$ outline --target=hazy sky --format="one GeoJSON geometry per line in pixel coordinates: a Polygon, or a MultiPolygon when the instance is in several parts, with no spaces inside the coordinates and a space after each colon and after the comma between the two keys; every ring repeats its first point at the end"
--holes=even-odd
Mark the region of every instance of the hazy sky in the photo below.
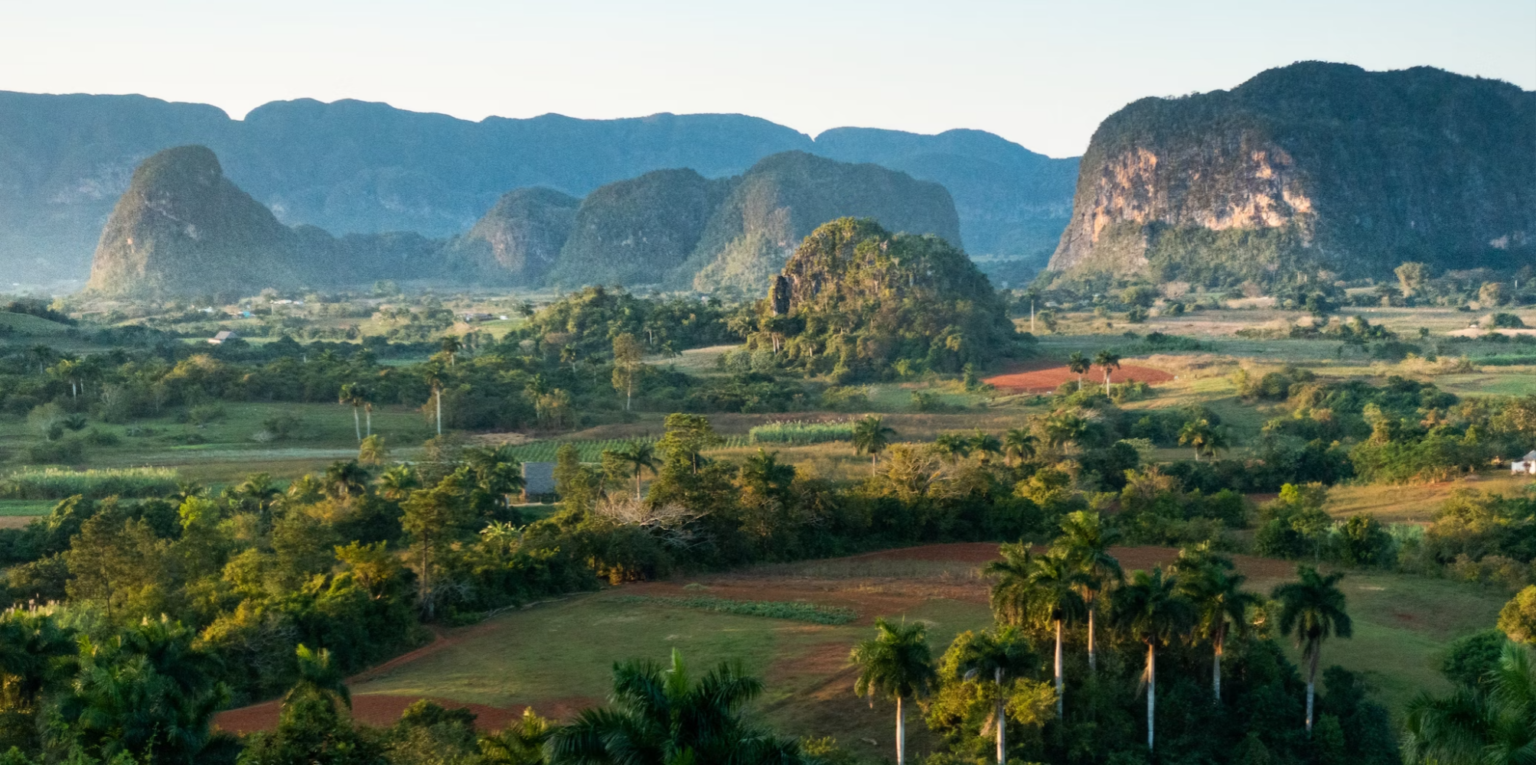
{"type": "Polygon", "coordinates": [[[1351,62],[1375,70],[1430,65],[1536,88],[1536,0],[1291,0],[1282,3],[1193,0],[1102,0],[1098,2],[782,0],[752,3],[681,0],[550,0],[539,3],[483,0],[0,0],[0,91],[138,93],[173,100],[213,103],[237,117],[265,101],[302,97],[383,101],[402,108],[480,119],[488,115],[524,117],[553,112],[592,119],[657,113],[737,112],[761,116],[811,134],[843,124],[932,132],[958,127],[986,129],[1054,157],[1081,154],[1100,119],[1135,98],[1233,87],[1262,69],[1310,59],[1351,62]]]}

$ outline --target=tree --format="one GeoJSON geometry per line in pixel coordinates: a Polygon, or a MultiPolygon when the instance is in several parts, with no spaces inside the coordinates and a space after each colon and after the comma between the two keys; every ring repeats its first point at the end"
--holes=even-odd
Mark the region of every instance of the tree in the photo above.
{"type": "Polygon", "coordinates": [[[1177,576],[1166,575],[1159,565],[1150,573],[1137,570],[1126,584],[1116,591],[1112,604],[1112,620],[1131,637],[1147,645],[1147,658],[1143,678],[1147,695],[1147,743],[1149,751],[1155,751],[1156,648],[1160,645],[1166,645],[1185,636],[1196,620],[1193,606],[1180,594],[1177,576]]]}
{"type": "Polygon", "coordinates": [[[634,765],[705,765],[711,763],[762,765],[803,762],[797,742],[776,738],[749,724],[742,716],[743,707],[762,693],[763,683],[747,674],[739,663],[722,663],[695,683],[689,674],[680,653],[673,649],[670,666],[664,668],[652,661],[630,661],[615,665],[611,702],[604,708],[583,710],[572,723],[553,732],[546,749],[550,765],[595,765],[599,763],[634,765]]]}
{"type": "Polygon", "coordinates": [[[1481,287],[1479,293],[1479,303],[1485,309],[1504,305],[1509,299],[1509,286],[1501,282],[1486,282],[1481,287]]]}
{"type": "Polygon", "coordinates": [[[284,706],[304,698],[317,699],[329,703],[335,707],[351,708],[350,694],[344,673],[332,665],[330,652],[326,649],[315,651],[300,643],[296,650],[298,678],[282,699],[284,706]]]}
{"type": "Polygon", "coordinates": [[[1005,708],[1007,701],[1006,687],[1013,679],[1023,677],[1034,667],[1038,659],[1031,644],[1016,627],[1006,626],[991,632],[980,633],[964,645],[958,669],[963,679],[968,681],[986,677],[993,682],[995,708],[989,724],[996,727],[996,761],[1001,765],[1006,762],[1006,721],[1005,708]]]}
{"type": "Polygon", "coordinates": [[[637,500],[641,499],[641,480],[642,472],[648,470],[654,475],[659,464],[654,446],[650,442],[636,440],[628,443],[624,448],[613,453],[618,460],[632,471],[635,484],[635,496],[637,500]]]}
{"type": "Polygon", "coordinates": [[[1501,610],[1497,624],[1498,628],[1511,640],[1531,646],[1536,647],[1536,584],[1524,588],[1511,599],[1501,610]]]}
{"type": "Polygon", "coordinates": [[[613,384],[616,389],[626,393],[626,411],[630,411],[634,384],[642,367],[643,348],[632,333],[623,333],[614,338],[612,345],[614,363],[613,384]]]}
{"type": "Polygon", "coordinates": [[[1012,467],[1016,467],[1024,461],[1033,458],[1036,454],[1038,439],[1023,428],[1015,428],[1007,431],[1003,439],[1003,452],[1006,462],[1012,467]]]}
{"type": "Polygon", "coordinates": [[[1201,417],[1185,422],[1179,434],[1179,444],[1189,446],[1194,450],[1197,463],[1202,455],[1213,456],[1219,449],[1225,449],[1228,445],[1228,441],[1224,431],[1212,425],[1208,418],[1201,417]]]}
{"type": "Polygon", "coordinates": [[[1529,648],[1513,643],[1504,643],[1497,667],[1475,686],[1458,688],[1448,696],[1439,698],[1423,693],[1408,704],[1402,748],[1405,762],[1411,765],[1449,765],[1454,762],[1481,765],[1528,765],[1536,754],[1536,663],[1529,648]]]}
{"type": "Polygon", "coordinates": [[[510,447],[504,445],[492,448],[477,448],[466,450],[464,467],[473,481],[475,491],[479,496],[479,501],[489,498],[506,510],[512,507],[514,496],[519,495],[524,487],[521,461],[517,458],[510,447]]]}
{"type": "Polygon", "coordinates": [[[1074,570],[1067,559],[1059,555],[1034,555],[1022,544],[1003,544],[1000,549],[1001,559],[987,564],[983,572],[994,579],[990,593],[991,607],[999,622],[1010,625],[1030,625],[1055,628],[1054,676],[1058,717],[1063,713],[1064,679],[1063,645],[1065,624],[1083,619],[1088,609],[1079,590],[1085,583],[1084,577],[1074,570]]]}
{"type": "Polygon", "coordinates": [[[926,629],[922,623],[894,624],[883,618],[876,618],[877,637],[859,644],[851,651],[850,660],[860,671],[854,687],[856,695],[873,700],[876,695],[893,699],[896,704],[896,743],[897,765],[905,765],[905,746],[904,699],[925,697],[939,680],[926,638],[926,629]]]}
{"type": "Polygon", "coordinates": [[[948,462],[954,464],[968,455],[972,447],[972,442],[968,437],[957,433],[944,433],[936,437],[933,446],[934,451],[948,462]]]}
{"type": "Polygon", "coordinates": [[[1226,639],[1229,634],[1245,634],[1252,629],[1247,616],[1248,609],[1261,605],[1259,597],[1242,589],[1245,577],[1233,572],[1234,566],[1230,559],[1213,553],[1207,541],[1191,550],[1182,550],[1173,567],[1177,573],[1182,594],[1194,605],[1196,617],[1196,634],[1211,641],[1213,648],[1212,691],[1216,704],[1221,702],[1222,661],[1226,639]]]}
{"type": "Polygon", "coordinates": [[[158,577],[157,563],[164,546],[155,537],[143,520],[128,520],[114,508],[108,507],[101,510],[84,523],[64,556],[70,575],[68,594],[72,600],[100,603],[109,622],[136,595],[158,577]]]}
{"type": "Polygon", "coordinates": [[[549,721],[535,714],[531,707],[526,707],[521,717],[501,731],[481,737],[479,744],[482,755],[487,765],[542,765],[546,762],[544,750],[547,743],[554,735],[556,729],[549,721]]]}
{"type": "Polygon", "coordinates": [[[370,477],[368,471],[360,465],[357,460],[335,462],[326,469],[323,480],[324,492],[327,496],[339,502],[344,506],[350,506],[353,498],[365,494],[370,477]]]}
{"type": "Polygon", "coordinates": [[[423,367],[423,373],[428,386],[431,391],[435,404],[435,423],[437,436],[442,436],[442,390],[445,380],[445,371],[439,364],[431,363],[423,367]]]}
{"type": "Polygon", "coordinates": [[[360,411],[368,397],[364,388],[360,384],[348,382],[342,385],[339,395],[339,403],[350,405],[353,411],[356,438],[360,444],[363,439],[362,427],[360,417],[360,411]]]}
{"type": "Polygon", "coordinates": [[[378,483],[381,495],[392,501],[402,501],[413,491],[420,487],[420,480],[418,474],[411,465],[399,464],[386,469],[378,478],[378,483]]]}
{"type": "Polygon", "coordinates": [[[1091,367],[1091,363],[1082,352],[1073,352],[1069,357],[1067,366],[1070,371],[1077,376],[1078,391],[1082,391],[1082,381],[1083,375],[1087,373],[1091,367]]]}
{"type": "Polygon", "coordinates": [[[1110,396],[1111,374],[1113,370],[1120,368],[1121,356],[1108,350],[1102,350],[1095,356],[1094,363],[1102,369],[1104,375],[1105,389],[1105,394],[1110,396]]]}
{"type": "Polygon", "coordinates": [[[1084,600],[1088,625],[1087,646],[1090,670],[1096,670],[1096,602],[1105,589],[1123,581],[1123,570],[1118,560],[1108,550],[1119,539],[1119,532],[1106,526],[1097,512],[1077,511],[1065,516],[1060,525],[1063,534],[1055,541],[1054,549],[1068,560],[1071,567],[1081,575],[1080,592],[1084,600]]]}
{"type": "Polygon", "coordinates": [[[435,612],[436,598],[436,574],[440,564],[439,558],[462,528],[465,513],[461,499],[454,491],[450,481],[446,480],[441,484],[428,490],[416,491],[405,501],[401,527],[411,539],[417,567],[419,605],[427,619],[431,619],[435,612]]]}
{"type": "Polygon", "coordinates": [[[666,430],[663,436],[657,443],[657,447],[668,460],[688,463],[695,476],[699,471],[702,451],[721,442],[720,438],[715,432],[708,418],[701,415],[676,413],[668,415],[665,421],[666,430]]]}
{"type": "Polygon", "coordinates": [[[1352,638],[1352,622],[1347,613],[1345,596],[1336,586],[1345,576],[1341,573],[1323,575],[1311,566],[1298,566],[1299,581],[1278,585],[1271,596],[1281,604],[1279,623],[1281,634],[1294,637],[1308,666],[1306,727],[1309,734],[1313,728],[1315,686],[1322,644],[1331,636],[1352,638]]]}
{"type": "Polygon", "coordinates": [[[376,466],[380,465],[387,461],[389,456],[384,437],[380,435],[368,435],[363,440],[359,448],[358,462],[363,465],[376,466]]]}
{"type": "Polygon", "coordinates": [[[882,417],[875,415],[867,415],[854,424],[852,439],[857,455],[868,454],[872,457],[872,472],[877,461],[879,453],[885,450],[896,433],[894,429],[884,425],[882,417]]]}
{"type": "Polygon", "coordinates": [[[1399,282],[1404,297],[1413,297],[1423,288],[1427,275],[1427,267],[1421,262],[1404,262],[1396,268],[1394,272],[1399,282]]]}
{"type": "Polygon", "coordinates": [[[449,335],[442,338],[440,346],[442,354],[447,358],[449,367],[454,366],[457,354],[463,349],[463,341],[457,336],[449,335]]]}
{"type": "Polygon", "coordinates": [[[970,447],[972,452],[978,455],[978,459],[984,464],[988,462],[989,455],[1002,453],[1003,447],[1001,441],[996,437],[977,428],[970,438],[970,447]]]}

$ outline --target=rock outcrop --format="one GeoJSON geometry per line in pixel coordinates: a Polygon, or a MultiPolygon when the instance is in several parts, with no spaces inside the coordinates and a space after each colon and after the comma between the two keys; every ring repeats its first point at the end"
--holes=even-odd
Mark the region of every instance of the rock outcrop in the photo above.
{"type": "Polygon", "coordinates": [[[1417,260],[1444,267],[1501,266],[1536,252],[1536,94],[1505,83],[1460,76],[1429,68],[1373,73],[1354,66],[1309,62],[1264,72],[1235,89],[1171,99],[1148,98],[1130,105],[1103,121],[1082,161],[1071,219],[1050,262],[1051,270],[1073,274],[1108,273],[1211,283],[1310,278],[1318,269],[1349,276],[1386,276],[1402,261],[1417,260]]]}

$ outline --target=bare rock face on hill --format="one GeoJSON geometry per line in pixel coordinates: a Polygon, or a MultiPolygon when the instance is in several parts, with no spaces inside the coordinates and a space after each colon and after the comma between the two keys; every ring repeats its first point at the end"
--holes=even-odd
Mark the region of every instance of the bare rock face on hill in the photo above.
{"type": "Polygon", "coordinates": [[[458,275],[501,284],[524,285],[538,284],[555,264],[562,248],[570,236],[581,200],[548,188],[534,187],[510,191],[465,234],[450,241],[446,255],[458,275]]]}
{"type": "Polygon", "coordinates": [[[235,290],[251,293],[268,286],[288,286],[299,282],[301,237],[283,224],[266,208],[225,178],[217,156],[204,146],[187,146],[165,150],[144,161],[134,172],[128,189],[119,199],[103,231],[92,268],[88,289],[105,294],[213,292],[235,290]]]}
{"type": "Polygon", "coordinates": [[[747,294],[762,293],[801,241],[821,224],[843,217],[869,218],[894,231],[939,236],[957,248],[961,247],[960,225],[953,201],[943,186],[871,164],[846,164],[800,152],[787,152],[764,159],[733,181],[730,195],[712,216],[690,258],[678,271],[676,282],[704,292],[733,288],[747,294]]]}
{"type": "Polygon", "coordinates": [[[1323,269],[1348,276],[1384,276],[1405,260],[1445,267],[1503,267],[1536,255],[1536,94],[1502,82],[1460,76],[1427,67],[1375,74],[1353,66],[1308,62],[1264,72],[1235,89],[1172,99],[1150,98],[1133,103],[1102,122],[1082,160],[1072,218],[1050,263],[1051,270],[1079,275],[1114,274],[1209,283],[1303,280],[1323,269]]]}

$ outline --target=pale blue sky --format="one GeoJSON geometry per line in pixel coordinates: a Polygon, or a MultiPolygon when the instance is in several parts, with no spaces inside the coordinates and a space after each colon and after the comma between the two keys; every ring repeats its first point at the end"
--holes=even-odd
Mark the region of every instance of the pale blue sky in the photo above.
{"type": "Polygon", "coordinates": [[[1281,2],[1103,0],[1095,3],[952,0],[940,2],[801,0],[744,3],[688,0],[568,0],[540,3],[480,0],[266,0],[238,3],[203,0],[0,0],[0,91],[130,93],[216,104],[237,117],[264,101],[301,97],[363,99],[477,120],[488,115],[523,117],[552,112],[595,119],[656,113],[739,112],[767,118],[812,134],[834,126],[854,125],[934,132],[956,127],[984,128],[1054,157],[1080,154],[1101,118],[1136,98],[1232,87],[1265,68],[1311,59],[1351,62],[1375,70],[1430,65],[1536,88],[1536,0],[1292,0],[1281,2]]]}

